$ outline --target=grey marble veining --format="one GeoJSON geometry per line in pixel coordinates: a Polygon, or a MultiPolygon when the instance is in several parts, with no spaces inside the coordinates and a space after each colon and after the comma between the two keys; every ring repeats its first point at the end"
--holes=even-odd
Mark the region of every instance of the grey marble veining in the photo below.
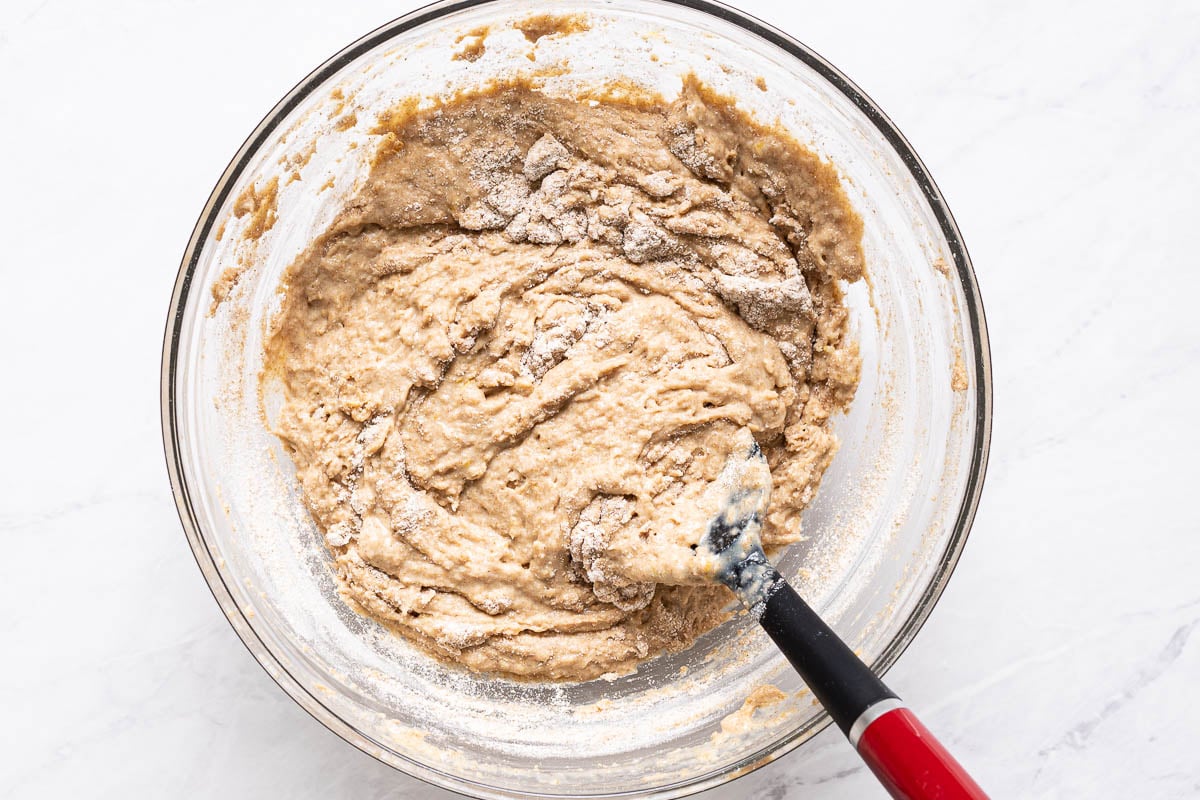
{"type": "MultiPolygon", "coordinates": [[[[958,218],[980,275],[992,336],[997,402],[992,465],[980,513],[960,567],[933,617],[888,678],[996,797],[1200,797],[1200,515],[1196,514],[1200,345],[1196,232],[1200,215],[1200,5],[1193,2],[872,3],[741,5],[810,44],[858,82],[895,119],[930,167],[958,218]]],[[[0,6],[0,82],[5,110],[0,131],[0,418],[4,422],[0,491],[3,752],[0,797],[450,798],[373,761],[322,728],[279,691],[243,648],[211,599],[180,531],[167,485],[158,430],[158,348],[178,259],[207,193],[245,134],[296,79],[346,42],[416,5],[412,2],[288,3],[8,0],[0,6]]],[[[863,798],[883,795],[837,734],[828,730],[808,746],[704,798],[863,798]]]]}

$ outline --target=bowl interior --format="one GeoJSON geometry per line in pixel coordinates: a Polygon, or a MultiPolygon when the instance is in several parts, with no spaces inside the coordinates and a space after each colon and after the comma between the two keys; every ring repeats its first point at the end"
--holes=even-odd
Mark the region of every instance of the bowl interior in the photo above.
{"type": "Polygon", "coordinates": [[[350,47],[303,82],[264,121],[223,176],[194,235],[177,290],[165,354],[164,427],[180,511],[202,569],[231,620],[258,659],[303,706],[353,744],[412,774],[478,796],[686,793],[727,779],[809,738],[826,720],[801,683],[751,620],[735,617],[684,652],[652,660],[631,676],[570,686],[522,684],[476,676],[438,664],[342,604],[320,536],[300,502],[288,459],[261,421],[258,388],[264,330],[278,304],[278,278],[353,189],[372,153],[374,115],[407,98],[444,95],[500,76],[537,75],[548,92],[565,94],[619,78],[672,96],[690,71],[764,121],[775,121],[836,166],[863,221],[870,282],[850,287],[847,295],[863,358],[862,382],[850,412],[835,423],[842,445],[804,522],[808,540],[786,554],[782,570],[866,662],[886,668],[916,631],[953,565],[973,512],[986,443],[987,351],[969,265],[931,185],[923,186],[905,149],[817,59],[754,34],[738,16],[722,19],[700,8],[646,0],[555,4],[555,14],[584,14],[581,30],[532,40],[510,24],[526,16],[521,1],[433,7],[399,20],[350,47]],[[744,733],[721,727],[756,686],[778,686],[789,698],[760,711],[744,733]],[[255,214],[237,215],[238,198],[277,196],[277,221],[257,239],[246,236],[255,214]],[[474,61],[453,58],[465,34],[488,27],[484,56],[474,61]],[[211,314],[213,286],[230,294],[211,314]]]}

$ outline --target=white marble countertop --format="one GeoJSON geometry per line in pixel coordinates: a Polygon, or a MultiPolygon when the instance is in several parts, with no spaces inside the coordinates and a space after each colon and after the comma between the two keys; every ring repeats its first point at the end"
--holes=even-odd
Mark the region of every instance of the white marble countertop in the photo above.
{"type": "MultiPolygon", "coordinates": [[[[1200,795],[1200,537],[1197,399],[1200,388],[1200,245],[1200,5],[1186,0],[1146,4],[990,2],[789,4],[748,0],[741,5],[810,44],[858,82],[906,132],[944,190],[974,257],[988,312],[994,356],[996,412],[991,468],[976,526],[957,573],[927,626],[888,677],[996,797],[1194,797],[1200,795]]],[[[345,745],[293,704],[246,652],[212,600],[182,536],[167,481],[158,428],[160,338],[180,254],[212,185],[247,132],[291,85],[344,43],[416,5],[409,0],[320,1],[5,0],[0,6],[0,84],[5,110],[0,135],[0,413],[4,426],[0,481],[3,737],[1,797],[448,798],[345,745]]],[[[706,798],[881,798],[869,775],[833,730],[810,745],[706,798]]]]}

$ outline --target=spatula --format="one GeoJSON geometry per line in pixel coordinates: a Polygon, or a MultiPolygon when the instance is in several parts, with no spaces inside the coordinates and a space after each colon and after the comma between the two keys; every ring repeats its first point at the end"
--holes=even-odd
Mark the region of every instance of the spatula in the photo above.
{"type": "Polygon", "coordinates": [[[749,446],[729,459],[717,482],[726,499],[709,523],[699,543],[699,553],[711,567],[711,577],[731,589],[774,641],[892,797],[908,800],[982,800],[988,796],[897,696],[854,653],[812,609],[768,561],[759,536],[772,487],[770,471],[762,451],[747,429],[738,433],[749,446]]]}

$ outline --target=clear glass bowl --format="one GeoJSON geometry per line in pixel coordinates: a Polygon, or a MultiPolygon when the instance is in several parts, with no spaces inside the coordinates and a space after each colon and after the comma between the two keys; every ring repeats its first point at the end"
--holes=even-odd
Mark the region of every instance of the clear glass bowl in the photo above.
{"type": "Polygon", "coordinates": [[[845,77],[799,42],[729,8],[698,1],[622,0],[554,3],[555,14],[585,13],[588,29],[531,41],[510,25],[530,12],[521,0],[439,3],[394,21],[347,47],[308,76],[267,115],[224,172],[193,231],[172,298],[163,354],[162,415],[170,475],[185,533],[215,597],[254,657],[301,706],[351,744],[410,775],[477,797],[622,795],[671,798],[726,782],[802,744],[829,722],[781,656],[745,616],[724,624],[684,652],[651,660],[630,677],[568,686],[521,684],[474,675],[436,663],[341,603],[319,534],[299,501],[288,459],[261,421],[258,386],[264,327],[277,305],[278,277],[350,192],[370,155],[374,114],[405,98],[444,94],[501,76],[541,73],[550,92],[622,78],[672,96],[689,70],[765,121],[775,120],[836,166],[864,222],[870,281],[847,292],[863,357],[862,381],[852,410],[835,422],[843,444],[805,521],[808,541],[788,552],[781,566],[824,617],[875,669],[886,671],[913,637],[940,595],[964,545],[981,489],[990,433],[990,367],[982,306],[968,256],[949,210],[918,157],[881,111],[845,77]],[[758,713],[750,730],[721,732],[721,723],[759,684],[777,685],[789,698],[758,713]],[[259,239],[245,239],[249,225],[268,220],[270,179],[278,178],[277,220],[259,239]],[[473,61],[452,57],[482,26],[489,27],[483,56],[473,61]],[[213,312],[213,289],[232,285],[228,298],[213,312]]]}

